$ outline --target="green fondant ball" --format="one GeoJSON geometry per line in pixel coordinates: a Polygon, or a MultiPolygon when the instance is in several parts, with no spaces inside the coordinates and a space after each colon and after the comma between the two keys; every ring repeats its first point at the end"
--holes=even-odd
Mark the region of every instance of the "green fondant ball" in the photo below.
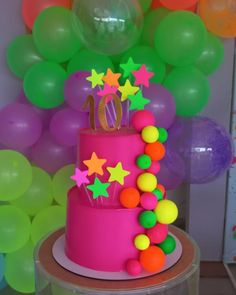
{"type": "Polygon", "coordinates": [[[167,238],[161,243],[157,245],[162,249],[165,254],[169,254],[173,253],[176,247],[176,242],[174,238],[172,237],[174,236],[168,235],[167,238]]]}
{"type": "Polygon", "coordinates": [[[148,155],[142,154],[144,155],[141,155],[137,158],[136,163],[137,166],[141,169],[148,169],[151,165],[152,161],[150,157],[148,155]]]}
{"type": "Polygon", "coordinates": [[[139,221],[142,227],[147,228],[147,229],[150,228],[154,227],[157,221],[157,219],[155,213],[152,211],[143,211],[139,216],[139,221]]]}

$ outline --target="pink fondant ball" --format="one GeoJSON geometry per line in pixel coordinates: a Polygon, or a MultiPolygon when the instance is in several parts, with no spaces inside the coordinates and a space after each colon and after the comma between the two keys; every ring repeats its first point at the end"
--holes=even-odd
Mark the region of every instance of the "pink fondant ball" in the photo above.
{"type": "Polygon", "coordinates": [[[151,166],[147,169],[147,172],[154,173],[152,174],[156,174],[160,171],[160,167],[161,167],[159,162],[157,161],[152,161],[152,162],[151,166]]]}
{"type": "Polygon", "coordinates": [[[141,110],[136,112],[135,112],[132,117],[131,122],[133,127],[139,132],[145,127],[148,126],[155,125],[155,118],[152,112],[151,112],[147,110],[141,110]]]}
{"type": "Polygon", "coordinates": [[[147,230],[147,235],[152,243],[157,244],[162,243],[166,238],[168,234],[168,226],[164,224],[158,223],[152,228],[147,230]]]}
{"type": "Polygon", "coordinates": [[[156,207],[158,202],[157,198],[154,194],[150,193],[144,193],[141,195],[141,199],[140,202],[142,207],[147,210],[154,210],[156,207]]]}
{"type": "Polygon", "coordinates": [[[139,275],[142,271],[142,267],[139,261],[134,259],[131,259],[127,261],[126,265],[126,269],[128,273],[129,274],[135,276],[135,275],[139,275]]]}

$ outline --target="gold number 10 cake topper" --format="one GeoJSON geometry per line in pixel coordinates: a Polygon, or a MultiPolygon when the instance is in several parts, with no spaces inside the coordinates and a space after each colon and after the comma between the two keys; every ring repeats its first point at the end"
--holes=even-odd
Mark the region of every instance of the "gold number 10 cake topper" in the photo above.
{"type": "MultiPolygon", "coordinates": [[[[122,119],[122,107],[120,99],[116,94],[108,94],[104,96],[103,96],[99,103],[98,110],[98,117],[100,125],[104,130],[108,131],[112,131],[117,130],[120,128],[122,119]],[[107,116],[106,112],[107,104],[110,101],[114,102],[115,106],[115,114],[116,114],[115,118],[114,127],[110,127],[107,120],[107,116]]],[[[86,100],[83,106],[83,110],[89,107],[89,119],[91,128],[96,129],[95,124],[95,100],[93,96],[89,95],[86,100]]]]}

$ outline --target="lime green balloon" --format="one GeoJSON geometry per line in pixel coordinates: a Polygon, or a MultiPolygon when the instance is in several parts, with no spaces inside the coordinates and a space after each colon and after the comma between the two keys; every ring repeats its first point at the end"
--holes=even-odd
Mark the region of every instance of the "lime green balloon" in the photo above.
{"type": "Polygon", "coordinates": [[[200,56],[195,63],[195,66],[205,74],[208,75],[212,74],[213,72],[217,70],[222,63],[224,58],[224,47],[222,42],[219,38],[214,35],[210,33],[208,33],[206,42],[202,52],[200,56]]]}
{"type": "Polygon", "coordinates": [[[164,80],[166,72],[166,66],[164,62],[162,61],[153,48],[147,46],[143,46],[139,45],[134,47],[129,50],[123,55],[121,63],[125,63],[128,61],[129,57],[132,57],[135,63],[144,64],[145,64],[148,70],[154,73],[154,77],[150,78],[150,82],[160,83],[164,80]]]}
{"type": "Polygon", "coordinates": [[[8,201],[16,199],[22,195],[29,187],[32,181],[32,168],[27,158],[18,152],[11,150],[1,150],[0,153],[0,201],[8,201]]]}
{"type": "Polygon", "coordinates": [[[210,94],[210,87],[208,79],[206,78],[204,74],[194,67],[190,66],[186,67],[175,68],[170,72],[165,81],[164,86],[173,94],[176,105],[176,112],[178,116],[193,116],[197,114],[202,111],[208,102],[210,94]]]}
{"type": "Polygon", "coordinates": [[[22,35],[15,38],[9,45],[7,49],[7,62],[10,69],[16,76],[20,78],[24,78],[24,76],[28,69],[34,64],[38,62],[43,60],[42,56],[40,55],[35,46],[32,36],[32,35],[27,34],[29,35],[22,35]]]}
{"type": "Polygon", "coordinates": [[[31,224],[29,217],[20,209],[14,206],[8,205],[1,205],[0,208],[0,253],[10,253],[15,251],[19,249],[25,245],[29,239],[30,236],[31,224]]]}
{"type": "Polygon", "coordinates": [[[141,7],[143,12],[146,13],[150,8],[152,1],[153,0],[139,0],[139,3],[141,7]]]}
{"type": "Polygon", "coordinates": [[[36,64],[31,67],[27,72],[24,79],[24,90],[27,97],[31,102],[34,105],[40,108],[47,109],[51,109],[59,106],[64,103],[64,82],[67,77],[67,73],[60,65],[50,62],[43,61],[36,64]]]}
{"type": "Polygon", "coordinates": [[[44,10],[40,13],[35,22],[33,29],[33,37],[37,48],[43,57],[51,61],[61,63],[67,61],[78,51],[81,46],[81,43],[77,35],[74,31],[72,27],[72,12],[66,8],[57,6],[53,6],[44,10]]]}
{"type": "Polygon", "coordinates": [[[33,242],[34,246],[35,245],[43,238],[48,234],[53,231],[64,226],[65,226],[66,214],[66,208],[61,206],[51,206],[40,211],[35,217],[32,222],[31,234],[31,238],[33,242]]]}
{"type": "Polygon", "coordinates": [[[193,64],[201,54],[204,47],[206,41],[207,33],[205,26],[203,22],[199,16],[191,12],[185,11],[176,11],[168,14],[161,22],[157,28],[155,35],[155,47],[159,55],[166,63],[177,66],[181,66],[193,64]]]}
{"type": "Polygon", "coordinates": [[[32,242],[28,242],[24,247],[12,253],[6,255],[5,261],[6,265],[5,278],[10,287],[15,290],[21,293],[31,293],[35,292],[35,280],[34,259],[33,255],[34,251],[34,247],[32,242]]]}
{"type": "Polygon", "coordinates": [[[154,45],[154,38],[156,30],[163,18],[167,16],[170,11],[170,10],[167,9],[163,7],[159,8],[148,12],[144,19],[144,21],[143,30],[141,35],[140,42],[141,44],[146,45],[153,47],[154,45]]]}
{"type": "Polygon", "coordinates": [[[70,188],[72,188],[75,184],[75,182],[70,178],[73,174],[74,176],[75,169],[75,165],[68,165],[64,167],[63,167],[57,171],[53,178],[53,183],[52,181],[53,187],[53,196],[57,203],[61,205],[66,206],[67,202],[67,194],[70,188]]]}
{"type": "Polygon", "coordinates": [[[108,56],[99,54],[89,50],[85,49],[82,50],[78,51],[72,58],[68,64],[68,65],[67,69],[69,74],[71,74],[78,71],[90,71],[93,69],[100,73],[102,72],[106,73],[107,69],[109,68],[113,70],[115,69],[111,60],[108,56]]]}
{"type": "Polygon", "coordinates": [[[52,193],[52,180],[48,173],[41,169],[36,167],[32,167],[33,177],[32,182],[31,184],[27,191],[19,198],[13,201],[11,201],[12,204],[20,208],[28,214],[28,215],[33,216],[37,214],[42,209],[50,206],[52,202],[53,198],[52,193]]]}

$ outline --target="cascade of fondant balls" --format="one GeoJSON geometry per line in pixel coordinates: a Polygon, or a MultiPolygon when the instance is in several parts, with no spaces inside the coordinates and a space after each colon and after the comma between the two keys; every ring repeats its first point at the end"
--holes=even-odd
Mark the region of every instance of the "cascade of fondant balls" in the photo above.
{"type": "Polygon", "coordinates": [[[144,228],[144,232],[138,233],[134,239],[134,247],[140,251],[139,259],[131,259],[127,261],[126,266],[127,272],[131,275],[138,275],[144,270],[150,272],[157,272],[162,270],[166,261],[166,255],[172,254],[176,247],[176,243],[172,235],[168,235],[168,225],[174,222],[178,215],[178,209],[174,202],[165,199],[165,189],[163,185],[159,184],[156,175],[161,169],[159,161],[163,159],[165,155],[165,148],[164,144],[168,138],[168,132],[163,128],[159,128],[155,126],[155,119],[153,114],[149,111],[145,110],[135,112],[132,118],[132,126],[138,131],[143,142],[145,142],[144,153],[140,155],[136,158],[136,166],[144,171],[137,177],[136,184],[137,187],[131,187],[123,189],[120,194],[120,202],[123,207],[131,209],[139,206],[144,209],[139,215],[138,220],[139,224],[144,228]]]}

